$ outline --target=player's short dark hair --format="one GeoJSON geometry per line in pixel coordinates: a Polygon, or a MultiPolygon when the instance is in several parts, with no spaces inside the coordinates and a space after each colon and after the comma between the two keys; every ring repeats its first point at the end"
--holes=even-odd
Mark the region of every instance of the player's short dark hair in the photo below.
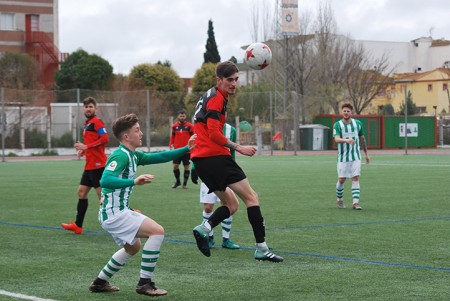
{"type": "Polygon", "coordinates": [[[177,114],[178,115],[182,114],[186,114],[186,111],[182,109],[178,111],[177,114]]]}
{"type": "Polygon", "coordinates": [[[97,103],[95,98],[91,96],[87,97],[83,100],[84,107],[85,106],[89,104],[94,104],[92,105],[97,106],[97,103]]]}
{"type": "Polygon", "coordinates": [[[222,78],[226,78],[238,72],[239,72],[237,65],[230,61],[224,61],[226,62],[221,62],[217,64],[216,69],[216,76],[222,79],[222,78]]]}
{"type": "Polygon", "coordinates": [[[137,116],[133,113],[118,117],[113,123],[112,128],[114,136],[121,142],[122,138],[123,134],[134,126],[139,121],[137,116]]]}
{"type": "Polygon", "coordinates": [[[353,107],[352,104],[348,103],[344,103],[341,107],[341,110],[345,108],[349,108],[352,112],[353,111],[353,107]]]}

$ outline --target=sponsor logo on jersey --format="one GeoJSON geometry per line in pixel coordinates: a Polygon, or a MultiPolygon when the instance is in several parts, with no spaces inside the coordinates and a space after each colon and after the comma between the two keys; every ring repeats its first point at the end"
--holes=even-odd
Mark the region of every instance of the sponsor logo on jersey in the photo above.
{"type": "Polygon", "coordinates": [[[115,161],[111,161],[113,162],[110,162],[106,169],[112,171],[114,171],[117,166],[117,162],[115,161]]]}

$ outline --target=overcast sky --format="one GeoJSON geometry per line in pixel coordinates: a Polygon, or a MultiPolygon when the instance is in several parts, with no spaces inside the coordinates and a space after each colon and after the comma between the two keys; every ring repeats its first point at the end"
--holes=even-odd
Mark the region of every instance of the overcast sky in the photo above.
{"type": "MultiPolygon", "coordinates": [[[[128,74],[132,68],[138,64],[169,60],[177,73],[182,77],[192,77],[203,61],[209,18],[213,21],[215,37],[221,60],[226,60],[233,56],[240,59],[244,51],[239,47],[252,43],[252,4],[266,2],[272,7],[275,0],[59,0],[59,47],[61,52],[73,52],[81,48],[92,54],[97,54],[109,61],[116,73],[128,74]]],[[[408,42],[417,38],[432,35],[433,39],[445,38],[450,40],[450,2],[446,0],[330,0],[340,34],[350,35],[353,39],[408,42]]],[[[315,14],[320,0],[298,0],[299,10],[315,14]]]]}

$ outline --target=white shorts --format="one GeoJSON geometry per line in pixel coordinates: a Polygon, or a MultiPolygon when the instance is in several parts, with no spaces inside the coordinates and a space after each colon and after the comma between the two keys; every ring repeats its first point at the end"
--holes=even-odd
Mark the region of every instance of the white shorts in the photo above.
{"type": "Polygon", "coordinates": [[[137,240],[136,236],[139,229],[142,223],[147,217],[140,213],[133,211],[129,209],[124,210],[119,212],[112,218],[105,221],[101,224],[102,228],[112,235],[115,242],[122,248],[125,244],[133,245],[137,240]]]}
{"type": "Polygon", "coordinates": [[[214,204],[219,203],[220,203],[220,199],[219,199],[214,192],[208,194],[209,188],[202,182],[201,181],[200,192],[200,203],[214,204]]]}
{"type": "Polygon", "coordinates": [[[338,178],[350,178],[361,175],[361,161],[359,160],[354,160],[356,161],[348,162],[338,162],[337,164],[337,168],[338,178]]]}

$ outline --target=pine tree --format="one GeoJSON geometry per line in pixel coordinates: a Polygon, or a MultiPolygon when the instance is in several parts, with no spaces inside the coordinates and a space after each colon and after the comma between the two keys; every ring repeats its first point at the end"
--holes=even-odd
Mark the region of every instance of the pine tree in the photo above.
{"type": "Polygon", "coordinates": [[[212,63],[216,64],[216,63],[220,62],[220,57],[215,39],[214,32],[213,24],[212,20],[209,20],[208,27],[208,38],[206,44],[206,51],[204,54],[204,63],[212,63]]]}
{"type": "MultiPolygon", "coordinates": [[[[416,105],[413,101],[412,95],[411,91],[408,91],[406,99],[407,110],[407,114],[410,116],[416,114],[416,105]]],[[[401,103],[398,113],[398,115],[404,115],[405,111],[405,103],[401,103]]]]}

